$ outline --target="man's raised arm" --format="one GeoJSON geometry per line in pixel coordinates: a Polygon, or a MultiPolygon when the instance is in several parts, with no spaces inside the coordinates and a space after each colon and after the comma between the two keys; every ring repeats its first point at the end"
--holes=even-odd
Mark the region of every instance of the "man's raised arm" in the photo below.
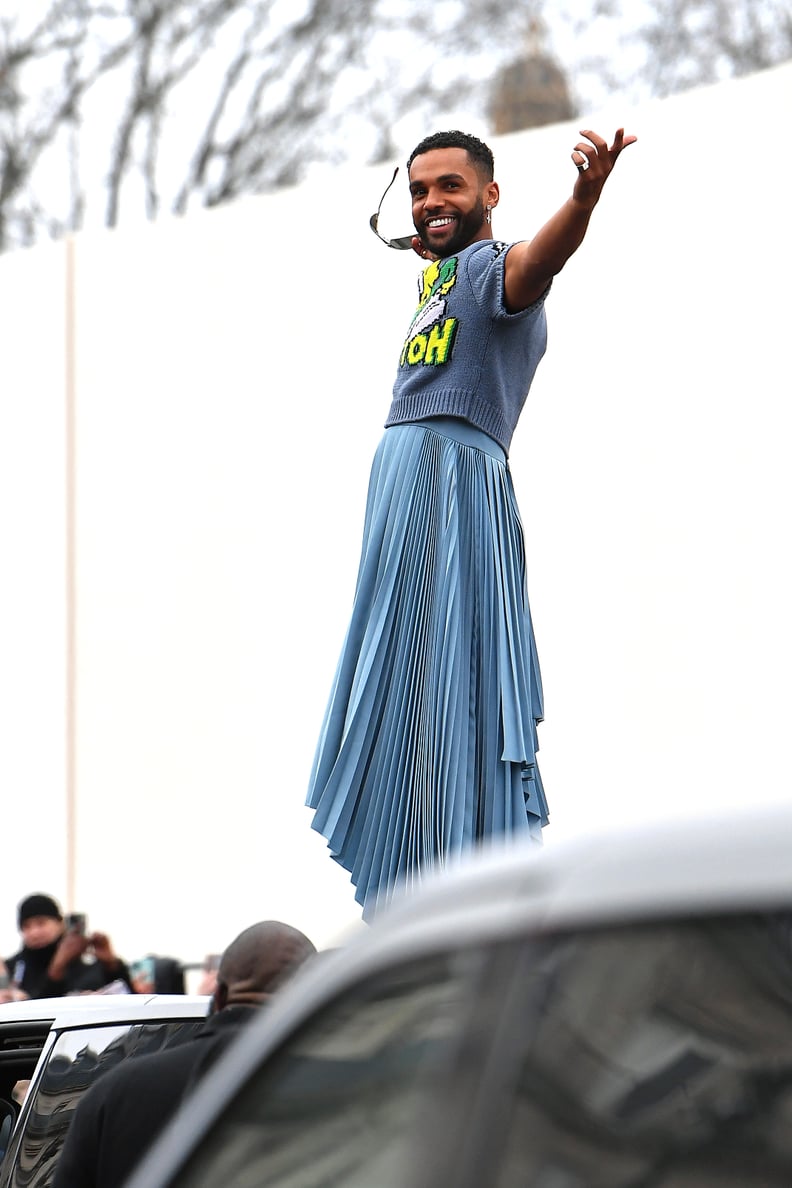
{"type": "Polygon", "coordinates": [[[625,135],[622,127],[615,132],[613,144],[609,147],[603,138],[591,130],[582,130],[581,135],[586,138],[577,143],[571,157],[579,172],[571,196],[530,241],[516,242],[508,251],[505,262],[505,298],[507,307],[512,313],[525,309],[541,296],[549,281],[559,272],[584,239],[592,212],[600,197],[603,187],[623,148],[635,142],[638,137],[625,135]]]}

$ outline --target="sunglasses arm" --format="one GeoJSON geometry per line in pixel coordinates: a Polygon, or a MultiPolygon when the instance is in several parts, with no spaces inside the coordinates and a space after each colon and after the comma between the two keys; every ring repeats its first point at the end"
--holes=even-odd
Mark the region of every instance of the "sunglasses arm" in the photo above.
{"type": "Polygon", "coordinates": [[[381,198],[376,212],[370,217],[369,224],[371,229],[383,243],[392,248],[398,250],[408,250],[412,248],[413,235],[388,239],[381,235],[378,229],[378,222],[379,216],[384,199],[395,180],[399,170],[397,166],[390,181],[381,198]]]}

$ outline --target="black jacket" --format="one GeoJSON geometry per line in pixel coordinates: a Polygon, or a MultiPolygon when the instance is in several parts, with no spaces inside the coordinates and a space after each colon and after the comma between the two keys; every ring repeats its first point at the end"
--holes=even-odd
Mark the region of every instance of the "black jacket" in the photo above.
{"type": "Polygon", "coordinates": [[[40,949],[24,948],[6,961],[9,978],[16,984],[32,999],[59,997],[67,994],[98,990],[113,981],[119,979],[129,984],[129,972],[127,966],[122,962],[110,969],[97,962],[88,962],[78,955],[68,965],[63,980],[56,981],[49,977],[47,970],[60,941],[56,941],[40,949]]]}
{"type": "Polygon", "coordinates": [[[53,1188],[121,1188],[147,1147],[178,1107],[183,1097],[238,1034],[241,1028],[260,1009],[255,1007],[231,1006],[211,1016],[198,1034],[188,1041],[156,1053],[127,1059],[107,1073],[90,1088],[78,1105],[57,1165],[53,1188]]]}

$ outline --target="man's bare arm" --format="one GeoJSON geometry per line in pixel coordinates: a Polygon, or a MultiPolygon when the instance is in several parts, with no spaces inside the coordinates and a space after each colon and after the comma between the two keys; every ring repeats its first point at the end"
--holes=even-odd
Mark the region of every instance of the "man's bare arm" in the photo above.
{"type": "Polygon", "coordinates": [[[531,240],[514,244],[508,251],[505,262],[505,298],[508,311],[515,312],[526,308],[541,296],[550,280],[559,272],[584,239],[593,210],[601,195],[602,189],[623,148],[636,141],[636,136],[626,136],[622,127],[616,131],[613,144],[609,147],[603,138],[591,130],[585,130],[580,134],[587,139],[578,143],[572,153],[572,160],[579,169],[572,195],[531,240]]]}

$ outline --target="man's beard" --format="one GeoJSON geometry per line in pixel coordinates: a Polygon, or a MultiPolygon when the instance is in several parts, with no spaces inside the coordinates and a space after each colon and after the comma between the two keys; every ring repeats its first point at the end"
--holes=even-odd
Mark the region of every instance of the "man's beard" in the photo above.
{"type": "Polygon", "coordinates": [[[464,216],[459,216],[455,231],[447,241],[439,248],[433,247],[426,234],[427,229],[423,227],[418,233],[424,247],[433,254],[445,258],[462,250],[472,242],[480,232],[485,220],[485,211],[483,199],[480,194],[473,209],[464,216]]]}

